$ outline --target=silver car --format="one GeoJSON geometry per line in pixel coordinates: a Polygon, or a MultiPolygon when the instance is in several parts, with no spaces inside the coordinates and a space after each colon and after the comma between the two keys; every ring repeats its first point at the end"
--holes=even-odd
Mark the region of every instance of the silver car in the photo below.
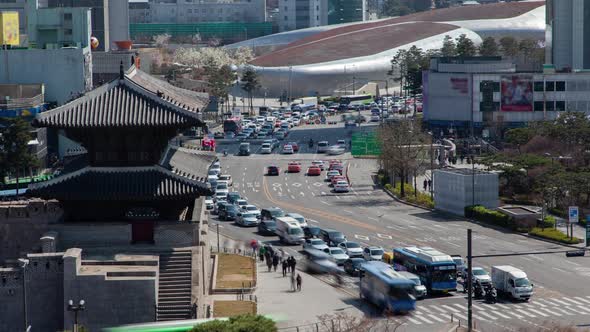
{"type": "Polygon", "coordinates": [[[315,238],[310,238],[312,239],[306,239],[304,243],[303,244],[303,249],[314,249],[323,251],[328,248],[330,248],[328,246],[323,240],[315,238]]]}
{"type": "Polygon", "coordinates": [[[329,255],[332,261],[339,265],[343,265],[345,261],[349,259],[349,256],[346,254],[344,250],[338,247],[329,247],[322,250],[329,255]]]}

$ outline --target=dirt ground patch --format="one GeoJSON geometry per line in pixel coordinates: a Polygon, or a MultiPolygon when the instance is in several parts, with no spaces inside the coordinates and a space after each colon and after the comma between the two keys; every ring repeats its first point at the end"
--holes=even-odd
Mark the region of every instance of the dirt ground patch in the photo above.
{"type": "Polygon", "coordinates": [[[240,288],[243,286],[248,287],[252,287],[256,285],[256,276],[255,272],[256,264],[255,260],[249,257],[238,255],[221,253],[217,255],[218,260],[217,269],[216,288],[240,288]]]}
{"type": "Polygon", "coordinates": [[[235,316],[243,314],[256,314],[257,310],[256,303],[251,301],[214,301],[214,317],[228,317],[235,316]]]}

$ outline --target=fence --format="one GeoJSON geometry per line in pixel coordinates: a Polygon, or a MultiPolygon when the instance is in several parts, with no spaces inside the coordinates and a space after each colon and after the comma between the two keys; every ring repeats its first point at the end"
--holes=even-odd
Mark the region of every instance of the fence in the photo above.
{"type": "Polygon", "coordinates": [[[255,257],[256,253],[252,250],[238,248],[234,248],[220,247],[219,251],[217,250],[217,246],[211,246],[211,252],[214,253],[219,253],[236,254],[248,257],[255,257]]]}

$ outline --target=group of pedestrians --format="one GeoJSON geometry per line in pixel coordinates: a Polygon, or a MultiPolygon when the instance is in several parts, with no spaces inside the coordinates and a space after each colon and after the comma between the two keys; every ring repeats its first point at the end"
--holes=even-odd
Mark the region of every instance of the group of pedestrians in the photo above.
{"type": "Polygon", "coordinates": [[[261,262],[265,262],[270,273],[273,269],[275,273],[279,264],[281,264],[282,268],[283,277],[286,277],[289,271],[291,275],[291,291],[301,291],[302,281],[302,277],[298,272],[296,275],[296,266],[297,262],[294,256],[290,256],[286,259],[284,249],[279,249],[278,251],[269,245],[257,245],[252,244],[252,248],[254,249],[258,248],[258,256],[261,262]]]}

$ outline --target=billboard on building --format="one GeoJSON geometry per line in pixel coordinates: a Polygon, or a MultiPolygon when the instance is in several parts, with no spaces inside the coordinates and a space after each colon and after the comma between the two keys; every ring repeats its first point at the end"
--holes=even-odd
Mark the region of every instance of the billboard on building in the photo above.
{"type": "Polygon", "coordinates": [[[501,80],[501,111],[529,112],[533,111],[533,78],[529,75],[514,75],[510,76],[503,76],[501,80]]]}
{"type": "Polygon", "coordinates": [[[19,46],[20,43],[19,38],[19,16],[18,12],[0,12],[0,45],[6,45],[19,46]]]}

